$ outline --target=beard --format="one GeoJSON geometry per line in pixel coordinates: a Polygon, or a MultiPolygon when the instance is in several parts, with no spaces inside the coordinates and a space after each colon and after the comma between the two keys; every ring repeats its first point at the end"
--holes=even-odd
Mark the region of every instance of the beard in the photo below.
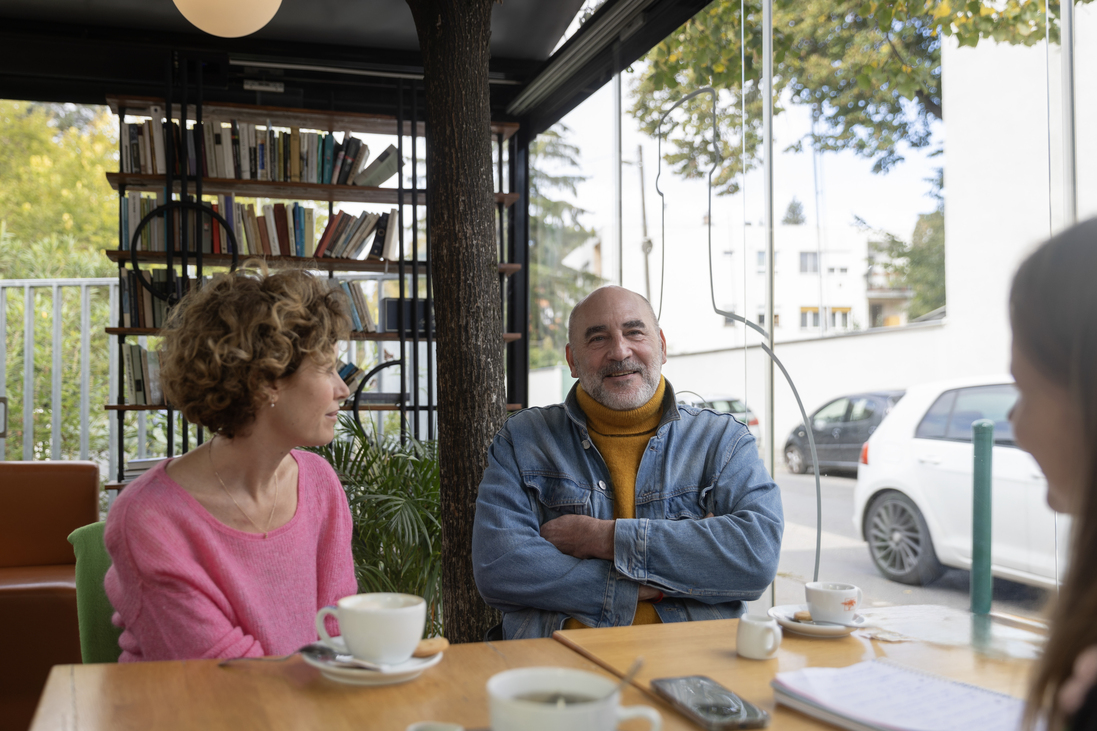
{"type": "Polygon", "coordinates": [[[579,372],[579,379],[584,391],[596,401],[607,408],[617,411],[627,411],[641,407],[653,397],[659,385],[661,368],[657,365],[651,366],[633,358],[623,361],[611,363],[594,373],[579,372]],[[622,388],[614,388],[611,382],[607,382],[606,378],[615,374],[631,371],[636,372],[641,378],[640,384],[622,388]]]}

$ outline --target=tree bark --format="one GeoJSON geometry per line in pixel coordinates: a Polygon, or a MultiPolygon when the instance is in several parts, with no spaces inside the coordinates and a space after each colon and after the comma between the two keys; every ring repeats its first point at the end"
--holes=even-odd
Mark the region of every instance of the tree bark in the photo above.
{"type": "Polygon", "coordinates": [[[505,419],[505,397],[503,325],[497,267],[488,74],[491,8],[493,0],[407,0],[415,21],[424,65],[428,218],[431,238],[438,362],[439,452],[441,479],[443,603],[445,634],[451,642],[480,641],[499,616],[482,601],[473,581],[471,543],[476,494],[486,463],[488,446],[505,419]]]}

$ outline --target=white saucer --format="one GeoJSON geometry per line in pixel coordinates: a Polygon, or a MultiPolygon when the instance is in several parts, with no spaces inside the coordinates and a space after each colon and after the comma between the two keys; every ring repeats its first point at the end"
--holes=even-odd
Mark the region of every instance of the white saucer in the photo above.
{"type": "Polygon", "coordinates": [[[814,623],[804,622],[794,619],[794,613],[808,610],[808,604],[798,604],[790,605],[775,606],[768,611],[769,616],[775,619],[786,630],[795,634],[819,638],[835,638],[847,636],[855,630],[867,624],[866,618],[861,615],[856,615],[849,626],[829,623],[814,623]]]}
{"type": "MultiPolygon", "coordinates": [[[[438,664],[441,660],[444,653],[440,652],[434,655],[423,658],[414,658],[383,671],[371,670],[363,668],[351,668],[332,665],[321,660],[302,655],[304,661],[319,670],[323,676],[336,682],[356,685],[375,686],[403,683],[418,677],[424,670],[438,664]]],[[[333,647],[342,654],[347,651],[341,637],[333,637],[333,647]]]]}

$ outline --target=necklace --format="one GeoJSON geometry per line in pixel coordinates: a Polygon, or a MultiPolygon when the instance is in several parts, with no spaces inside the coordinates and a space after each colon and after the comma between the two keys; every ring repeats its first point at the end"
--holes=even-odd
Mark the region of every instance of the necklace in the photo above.
{"type": "Polygon", "coordinates": [[[272,524],[273,518],[277,506],[280,483],[275,472],[275,493],[271,511],[268,517],[267,526],[265,530],[259,527],[245,510],[241,506],[227,489],[224,482],[214,466],[212,458],[213,440],[211,440],[208,450],[210,464],[219,482],[222,489],[225,493],[253,527],[263,534],[263,538],[266,539],[272,524]]]}

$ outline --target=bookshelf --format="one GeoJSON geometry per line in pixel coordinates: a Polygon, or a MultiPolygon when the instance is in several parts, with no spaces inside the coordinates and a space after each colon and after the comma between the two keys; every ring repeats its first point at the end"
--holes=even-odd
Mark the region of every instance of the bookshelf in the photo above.
{"type": "MultiPolygon", "coordinates": [[[[394,116],[196,101],[197,84],[171,79],[165,97],[107,96],[107,103],[119,122],[120,170],[106,173],[107,181],[120,197],[119,247],[103,252],[129,283],[122,297],[173,297],[200,281],[209,270],[233,267],[233,254],[216,252],[217,245],[208,232],[217,226],[216,222],[203,228],[204,215],[172,214],[190,223],[179,224],[159,215],[134,252],[129,250],[136,221],[148,215],[144,207],[135,219],[129,197],[140,193],[145,207],[157,210],[165,202],[191,200],[210,206],[217,199],[220,213],[232,222],[238,244],[238,263],[261,258],[272,268],[293,267],[375,281],[374,297],[381,298],[385,282],[399,282],[399,298],[409,300],[414,310],[419,299],[432,303],[430,287],[430,233],[417,211],[428,203],[418,166],[425,151],[425,124],[415,121],[423,91],[420,83],[395,82],[401,96],[394,116]],[[281,252],[257,254],[258,238],[225,203],[254,198],[257,210],[262,200],[326,203],[329,223],[335,220],[335,204],[367,204],[397,207],[398,255],[388,260],[364,259],[368,246],[355,258],[324,256],[293,256],[281,252]],[[319,182],[324,146],[326,137],[345,144],[349,135],[381,135],[390,139],[401,164],[391,178],[376,185],[351,185],[361,167],[353,167],[343,183],[319,182]],[[224,154],[224,161],[209,158],[209,128],[222,133],[223,143],[253,140],[267,141],[267,153],[239,146],[236,157],[219,145],[213,154],[224,154]],[[170,274],[158,295],[149,289],[150,271],[172,271],[183,285],[176,285],[170,274]],[[133,127],[140,127],[148,147],[139,154],[134,146],[133,127]],[[278,163],[262,180],[257,159],[278,163]],[[291,155],[301,154],[300,167],[291,174],[291,155]],[[223,163],[229,174],[218,174],[213,168],[223,163]],[[163,132],[163,149],[154,144],[163,132]],[[416,234],[407,235],[408,218],[416,234]]],[[[391,344],[399,344],[398,382],[406,386],[393,402],[360,403],[357,412],[400,412],[402,435],[413,420],[415,435],[421,439],[420,416],[426,419],[429,438],[433,438],[436,415],[433,344],[434,334],[403,326],[404,308],[396,307],[400,323],[395,332],[353,331],[346,346],[356,357],[361,344],[377,347],[377,361],[392,357],[391,344]],[[426,399],[421,395],[425,359],[426,399]]],[[[167,404],[132,403],[125,362],[141,358],[134,350],[127,354],[129,338],[158,336],[167,304],[158,306],[151,322],[146,304],[134,298],[127,323],[121,306],[117,326],[106,328],[107,334],[117,338],[121,378],[118,402],[104,406],[119,419],[119,483],[122,479],[126,455],[124,418],[127,413],[167,412],[168,455],[175,454],[173,408],[167,404]]],[[[500,253],[507,251],[504,218],[521,194],[503,191],[503,145],[519,131],[516,123],[491,123],[491,134],[498,151],[500,174],[494,200],[499,218],[500,253]]],[[[520,264],[503,261],[497,266],[501,284],[522,270],[520,264]]],[[[504,343],[518,343],[524,336],[520,331],[500,333],[504,343]]],[[[187,429],[182,430],[180,453],[189,449],[187,429]]],[[[319,248],[322,227],[315,226],[313,248],[319,248]]],[[[506,408],[517,411],[523,405],[511,402],[506,408]]],[[[380,150],[369,150],[375,160],[380,150]]]]}
{"type": "MultiPolygon", "coordinates": [[[[232,194],[243,197],[278,199],[292,199],[331,202],[349,202],[397,205],[399,201],[399,190],[393,188],[313,183],[206,178],[203,182],[203,194],[232,194]]],[[[131,191],[157,193],[165,190],[166,176],[137,173],[106,173],[107,181],[115,191],[123,188],[131,191]]],[[[520,198],[517,193],[495,192],[494,201],[509,208],[520,198]]],[[[426,191],[419,191],[422,205],[426,203],[426,191]]],[[[181,189],[177,180],[173,185],[176,195],[181,189]]]]}

